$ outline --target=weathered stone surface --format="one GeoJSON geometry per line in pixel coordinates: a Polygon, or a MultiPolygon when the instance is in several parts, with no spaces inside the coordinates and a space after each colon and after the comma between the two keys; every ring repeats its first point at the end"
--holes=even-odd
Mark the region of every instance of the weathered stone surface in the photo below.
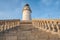
{"type": "Polygon", "coordinates": [[[33,27],[32,24],[23,24],[18,27],[13,28],[9,30],[7,30],[4,32],[0,33],[0,40],[60,40],[58,36],[59,35],[54,35],[48,32],[43,31],[33,27]],[[2,35],[1,36],[1,34],[2,34],[2,35]]]}

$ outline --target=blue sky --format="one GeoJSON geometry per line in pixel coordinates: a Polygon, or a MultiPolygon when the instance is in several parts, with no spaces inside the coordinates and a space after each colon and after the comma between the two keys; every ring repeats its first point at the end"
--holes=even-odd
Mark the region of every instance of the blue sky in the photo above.
{"type": "Polygon", "coordinates": [[[56,18],[60,18],[60,0],[0,0],[0,19],[22,19],[22,10],[25,4],[28,3],[30,5],[32,12],[32,18],[43,18],[41,19],[47,18],[45,19],[49,18],[47,19],[51,18],[55,19],[56,18]]]}

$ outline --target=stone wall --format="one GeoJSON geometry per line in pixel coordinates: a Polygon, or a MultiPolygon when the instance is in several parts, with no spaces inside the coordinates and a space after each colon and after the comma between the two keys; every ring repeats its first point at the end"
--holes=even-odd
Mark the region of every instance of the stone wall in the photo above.
{"type": "Polygon", "coordinates": [[[44,20],[46,19],[42,19],[40,20],[32,20],[32,23],[34,27],[41,29],[47,32],[51,32],[53,34],[59,34],[60,36],[60,19],[52,19],[54,20],[50,19],[44,20]]]}
{"type": "Polygon", "coordinates": [[[3,31],[8,30],[9,29],[20,25],[20,20],[18,19],[14,19],[12,20],[0,20],[0,32],[3,31]]]}
{"type": "Polygon", "coordinates": [[[60,35],[60,28],[59,24],[60,26],[60,21],[58,20],[33,20],[28,22],[22,21],[15,19],[17,20],[0,20],[0,33],[0,40],[60,40],[59,36],[60,38],[60,36],[57,35],[53,35],[47,32],[50,32],[54,34],[59,34],[60,35]],[[1,31],[5,31],[3,32],[1,32],[1,31]],[[37,30],[40,29],[42,30],[37,30]],[[32,25],[31,23],[32,21],[32,25]],[[17,26],[18,26],[18,27],[17,28],[17,26]],[[8,29],[8,30],[7,31],[7,29],[8,29]],[[45,33],[45,31],[46,31],[46,32],[45,33]]]}
{"type": "MultiPolygon", "coordinates": [[[[44,20],[46,19],[43,19],[39,20],[32,20],[32,24],[34,27],[41,29],[47,32],[51,32],[53,34],[59,34],[60,36],[60,19],[48,19],[44,20]]],[[[21,21],[18,19],[14,19],[12,20],[0,20],[0,32],[6,30],[11,29],[9,28],[13,28],[17,26],[20,26],[20,24],[30,24],[31,22],[31,21],[27,22],[23,21],[21,21]]]]}

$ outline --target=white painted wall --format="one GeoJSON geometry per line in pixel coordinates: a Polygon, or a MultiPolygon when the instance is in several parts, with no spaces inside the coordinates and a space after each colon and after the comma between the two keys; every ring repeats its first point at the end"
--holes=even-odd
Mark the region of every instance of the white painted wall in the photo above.
{"type": "Polygon", "coordinates": [[[23,13],[22,20],[31,20],[31,12],[28,10],[24,10],[23,13]]]}

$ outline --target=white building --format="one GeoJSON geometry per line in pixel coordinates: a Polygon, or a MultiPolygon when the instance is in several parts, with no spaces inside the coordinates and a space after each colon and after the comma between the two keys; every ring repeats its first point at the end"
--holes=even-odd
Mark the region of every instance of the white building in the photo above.
{"type": "Polygon", "coordinates": [[[32,12],[29,6],[29,4],[26,4],[24,7],[22,12],[23,12],[22,20],[25,21],[30,21],[31,19],[31,12],[32,12]]]}

